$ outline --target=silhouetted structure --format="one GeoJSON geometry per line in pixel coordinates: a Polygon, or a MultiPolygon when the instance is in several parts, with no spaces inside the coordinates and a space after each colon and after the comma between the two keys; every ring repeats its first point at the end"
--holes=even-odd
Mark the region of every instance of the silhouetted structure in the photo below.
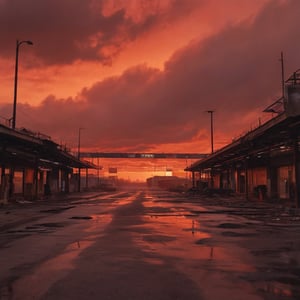
{"type": "Polygon", "coordinates": [[[6,126],[0,124],[0,170],[1,174],[0,181],[0,201],[5,202],[20,197],[30,200],[32,200],[55,193],[74,191],[78,180],[78,175],[73,173],[73,168],[95,168],[92,164],[80,160],[63,149],[57,144],[51,140],[48,136],[23,129],[14,130],[6,126]]]}
{"type": "Polygon", "coordinates": [[[296,206],[300,206],[300,157],[299,153],[300,135],[300,73],[298,69],[286,82],[286,92],[287,98],[282,98],[274,103],[274,108],[270,106],[264,111],[276,112],[278,115],[271,119],[254,130],[250,131],[233,142],[203,159],[196,162],[185,170],[192,172],[193,184],[194,188],[200,189],[204,187],[220,192],[230,190],[244,195],[248,198],[255,197],[261,199],[267,198],[272,199],[283,199],[292,201],[296,206]]]}
{"type": "Polygon", "coordinates": [[[191,153],[138,153],[118,152],[81,152],[81,157],[90,158],[122,158],[143,159],[147,159],[151,158],[156,159],[198,159],[203,158],[207,156],[207,154],[191,153]]]}

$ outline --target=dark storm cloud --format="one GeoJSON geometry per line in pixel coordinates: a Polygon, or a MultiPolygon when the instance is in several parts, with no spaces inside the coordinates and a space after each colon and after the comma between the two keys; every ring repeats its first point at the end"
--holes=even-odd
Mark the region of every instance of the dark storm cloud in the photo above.
{"type": "MultiPolygon", "coordinates": [[[[186,7],[182,12],[186,12],[192,9],[190,0],[183,6],[181,1],[172,0],[168,10],[153,9],[149,11],[138,21],[126,13],[126,3],[109,15],[103,14],[103,7],[106,1],[102,0],[95,1],[90,0],[0,0],[0,29],[1,43],[0,56],[14,56],[15,39],[32,40],[36,46],[32,50],[37,60],[45,64],[67,64],[79,60],[98,60],[105,64],[110,64],[112,60],[122,49],[127,43],[134,40],[139,36],[161,24],[180,16],[179,12],[181,8],[186,7]]],[[[145,8],[142,1],[138,5],[138,10],[147,10],[150,6],[157,7],[152,3],[158,1],[150,1],[145,8]]]]}
{"type": "MultiPolygon", "coordinates": [[[[280,64],[278,60],[282,49],[287,55],[286,73],[289,73],[300,67],[298,32],[300,22],[296,12],[300,10],[300,0],[282,2],[274,1],[267,6],[255,20],[228,28],[203,42],[195,42],[177,53],[169,60],[164,71],[149,68],[145,65],[129,69],[122,76],[110,78],[82,91],[76,99],[60,100],[50,97],[37,108],[32,109],[29,115],[44,116],[38,125],[41,130],[55,135],[70,136],[71,131],[76,131],[78,127],[88,127],[87,134],[91,137],[87,146],[99,145],[103,148],[113,148],[124,147],[128,149],[143,145],[150,147],[162,143],[186,142],[195,138],[201,128],[208,129],[209,118],[205,110],[216,109],[216,135],[227,137],[239,133],[248,126],[247,114],[267,106],[271,100],[280,96],[280,64]],[[274,28],[274,20],[278,20],[281,29],[274,28]]],[[[35,127],[38,126],[23,119],[22,122],[35,127]]]]}
{"type": "Polygon", "coordinates": [[[297,39],[300,21],[296,14],[300,9],[300,1],[271,1],[252,23],[245,23],[230,27],[230,26],[220,33],[200,44],[196,43],[174,55],[172,59],[166,64],[166,71],[168,75],[168,90],[172,92],[169,98],[174,103],[174,107],[178,108],[178,113],[187,111],[189,115],[195,115],[195,111],[199,112],[210,109],[215,109],[220,123],[221,130],[232,130],[246,114],[252,110],[265,108],[273,100],[280,98],[281,79],[280,52],[284,52],[286,56],[286,75],[299,68],[300,62],[299,54],[300,44],[297,39]]]}

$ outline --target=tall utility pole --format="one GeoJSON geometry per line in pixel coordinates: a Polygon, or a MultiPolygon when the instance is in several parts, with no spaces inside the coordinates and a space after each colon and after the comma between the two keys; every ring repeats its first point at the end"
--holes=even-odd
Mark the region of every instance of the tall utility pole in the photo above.
{"type": "Polygon", "coordinates": [[[23,44],[33,45],[32,41],[29,40],[19,41],[17,39],[16,44],[16,51],[15,66],[15,70],[14,89],[14,94],[13,111],[12,124],[12,128],[15,129],[16,125],[16,115],[17,97],[17,93],[18,77],[18,73],[19,47],[23,44]]]}
{"type": "Polygon", "coordinates": [[[214,153],[214,140],[213,125],[213,116],[214,110],[210,110],[206,111],[210,114],[210,119],[211,131],[210,129],[211,133],[211,153],[214,153]]]}

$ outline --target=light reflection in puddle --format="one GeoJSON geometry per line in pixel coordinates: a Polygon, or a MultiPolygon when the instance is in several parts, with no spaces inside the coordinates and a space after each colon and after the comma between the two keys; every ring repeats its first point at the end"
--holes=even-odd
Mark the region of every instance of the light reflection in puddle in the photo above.
{"type": "Polygon", "coordinates": [[[114,205],[117,206],[117,207],[126,205],[131,203],[139,197],[142,193],[142,192],[138,191],[140,192],[136,192],[132,194],[131,193],[125,197],[123,198],[117,197],[118,200],[116,201],[114,201],[114,205]]]}
{"type": "Polygon", "coordinates": [[[171,207],[165,206],[161,207],[157,205],[152,205],[153,204],[152,201],[150,206],[149,203],[147,204],[146,205],[144,201],[143,206],[146,208],[145,213],[150,216],[156,218],[156,217],[171,216],[182,216],[195,217],[199,215],[195,214],[189,212],[183,208],[179,207],[171,207]]]}
{"type": "Polygon", "coordinates": [[[93,232],[99,230],[103,230],[105,226],[106,226],[110,223],[112,219],[112,215],[110,214],[94,214],[90,216],[92,217],[91,221],[88,223],[89,227],[84,230],[88,232],[93,232]]]}
{"type": "Polygon", "coordinates": [[[255,272],[253,265],[245,262],[246,251],[237,247],[232,247],[226,248],[228,244],[223,245],[214,237],[209,233],[203,230],[198,218],[193,217],[169,215],[151,216],[144,216],[146,226],[151,234],[139,233],[133,234],[134,240],[137,244],[144,252],[144,263],[163,265],[171,265],[194,281],[194,282],[204,294],[204,299],[216,299],[225,298],[235,300],[246,299],[257,300],[261,297],[253,297],[251,285],[246,282],[240,280],[237,276],[242,272],[255,272]],[[234,289],[236,297],[231,297],[234,289]]]}
{"type": "Polygon", "coordinates": [[[24,300],[29,299],[38,299],[57,281],[65,276],[70,270],[74,269],[74,262],[83,250],[89,247],[95,243],[95,240],[81,240],[73,243],[67,246],[62,254],[50,259],[42,264],[37,268],[33,272],[33,273],[18,280],[13,283],[11,289],[11,297],[8,299],[20,299],[24,300]]]}
{"type": "Polygon", "coordinates": [[[146,234],[137,236],[136,241],[142,248],[144,250],[150,249],[150,252],[157,252],[162,255],[166,256],[177,257],[186,256],[190,258],[199,258],[199,246],[195,245],[196,239],[205,239],[211,236],[207,233],[199,231],[195,231],[195,224],[194,227],[194,234],[192,234],[192,220],[182,216],[159,216],[155,218],[149,218],[151,223],[151,231],[154,234],[146,234]]]}
{"type": "MultiPolygon", "coordinates": [[[[147,222],[149,223],[149,232],[154,232],[152,239],[150,235],[141,235],[136,237],[136,241],[147,254],[144,256],[156,256],[160,264],[162,259],[167,264],[169,258],[176,258],[171,262],[175,262],[178,269],[192,278],[199,284],[200,289],[206,286],[204,297],[210,299],[218,299],[222,297],[230,299],[261,299],[261,294],[268,299],[300,299],[298,289],[289,284],[285,284],[275,281],[261,281],[252,285],[251,283],[240,279],[241,274],[256,274],[257,270],[253,262],[253,258],[246,249],[228,241],[226,237],[217,235],[213,237],[203,231],[199,222],[200,218],[199,212],[207,211],[200,206],[188,205],[181,209],[180,203],[162,202],[158,203],[149,197],[143,204],[149,211],[147,222]],[[162,241],[156,240],[154,236],[171,237],[170,239],[162,238],[162,241]],[[189,211],[196,216],[189,216],[185,211],[189,211]],[[232,297],[232,290],[236,291],[236,297],[232,297]],[[254,295],[256,291],[259,291],[259,296],[254,295]],[[224,278],[228,279],[225,286],[224,283],[224,278]]],[[[226,223],[235,222],[237,217],[228,215],[219,215],[216,220],[212,219],[211,215],[201,214],[201,221],[206,221],[204,229],[207,228],[207,222],[212,222],[214,227],[221,222],[226,223]]],[[[155,263],[157,259],[146,258],[144,262],[155,263]]],[[[236,235],[242,235],[239,231],[236,235]]]]}
{"type": "Polygon", "coordinates": [[[196,210],[197,212],[201,211],[202,212],[207,211],[207,209],[198,205],[195,207],[194,203],[189,203],[185,202],[183,206],[179,198],[179,202],[173,201],[170,198],[168,202],[167,199],[163,199],[166,200],[162,202],[159,198],[146,195],[144,198],[146,201],[143,202],[143,206],[148,209],[154,214],[157,209],[157,213],[160,212],[164,211],[164,213],[169,212],[170,215],[181,215],[186,216],[188,215],[193,216],[197,216],[198,214],[194,212],[196,210]]]}
{"type": "Polygon", "coordinates": [[[230,252],[213,241],[210,234],[205,232],[201,231],[201,225],[194,219],[183,216],[173,216],[168,215],[164,216],[158,216],[157,218],[149,217],[147,221],[150,221],[151,231],[153,234],[145,234],[136,236],[135,242],[146,252],[164,257],[170,257],[177,258],[183,262],[186,261],[191,264],[190,267],[197,268],[196,260],[203,260],[213,263],[212,268],[221,270],[236,271],[251,272],[255,271],[254,267],[245,263],[240,260],[241,253],[235,254],[234,250],[230,248],[230,252]]]}

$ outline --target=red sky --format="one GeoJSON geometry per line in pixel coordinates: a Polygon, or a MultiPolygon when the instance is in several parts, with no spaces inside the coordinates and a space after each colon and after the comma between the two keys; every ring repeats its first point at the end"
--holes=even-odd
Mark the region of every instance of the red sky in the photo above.
{"type": "Polygon", "coordinates": [[[0,115],[2,122],[12,116],[12,111],[16,39],[33,41],[33,46],[24,44],[20,47],[17,118],[17,127],[24,127],[50,135],[56,141],[76,150],[79,126],[86,128],[82,133],[82,144],[84,148],[102,151],[171,152],[210,152],[209,115],[204,111],[212,109],[216,111],[214,117],[216,149],[230,142],[232,138],[258,124],[258,118],[268,118],[261,110],[280,97],[281,89],[280,51],[284,52],[286,77],[300,67],[299,13],[300,0],[71,0],[0,0],[0,115]]]}

